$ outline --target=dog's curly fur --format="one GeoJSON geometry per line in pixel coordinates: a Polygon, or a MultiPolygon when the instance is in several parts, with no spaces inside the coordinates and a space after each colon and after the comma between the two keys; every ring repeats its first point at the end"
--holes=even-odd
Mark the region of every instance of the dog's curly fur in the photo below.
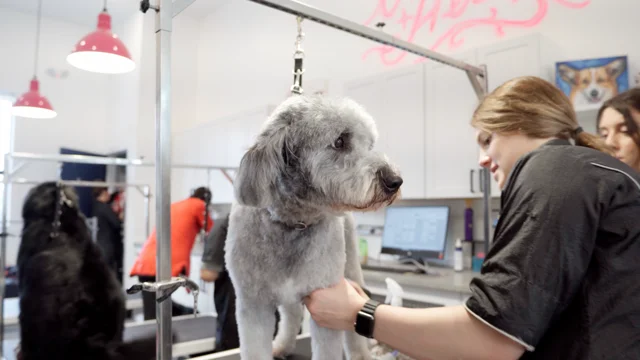
{"type": "Polygon", "coordinates": [[[45,182],[31,189],[23,203],[22,214],[24,223],[18,257],[18,268],[20,299],[20,321],[21,340],[19,357],[24,360],[66,359],[118,360],[134,359],[141,360],[155,358],[155,337],[127,344],[122,343],[126,309],[124,294],[116,278],[107,265],[97,245],[93,243],[84,218],[78,209],[77,196],[72,188],[62,187],[69,204],[62,206],[58,236],[52,237],[54,215],[60,191],[55,182],[45,182]]]}
{"type": "MultiPolygon", "coordinates": [[[[349,211],[375,209],[393,202],[398,195],[402,180],[383,154],[373,151],[377,135],[375,123],[362,107],[349,99],[335,100],[322,97],[293,96],[279,106],[265,124],[256,142],[243,157],[234,184],[237,203],[233,203],[225,251],[225,260],[237,294],[237,314],[242,360],[271,360],[273,356],[288,355],[295,347],[295,340],[303,315],[302,298],[314,290],[336,284],[343,276],[365,286],[359,263],[354,220],[349,211]],[[274,326],[274,311],[277,306],[282,315],[277,336],[272,345],[270,331],[274,326]]],[[[344,333],[319,327],[312,320],[311,327],[313,360],[342,360],[344,346],[348,360],[370,359],[366,339],[352,332],[344,333]]]]}

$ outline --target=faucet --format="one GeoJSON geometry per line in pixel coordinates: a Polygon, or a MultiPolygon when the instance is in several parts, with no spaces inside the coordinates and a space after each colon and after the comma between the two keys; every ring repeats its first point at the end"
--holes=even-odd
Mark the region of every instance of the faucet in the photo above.
{"type": "Polygon", "coordinates": [[[128,289],[126,290],[127,294],[134,294],[143,291],[159,293],[162,295],[156,298],[156,303],[161,303],[167,299],[179,288],[184,286],[187,290],[191,291],[194,298],[194,316],[197,317],[197,302],[199,290],[198,284],[184,276],[172,277],[170,280],[157,282],[145,282],[133,285],[128,289]]]}

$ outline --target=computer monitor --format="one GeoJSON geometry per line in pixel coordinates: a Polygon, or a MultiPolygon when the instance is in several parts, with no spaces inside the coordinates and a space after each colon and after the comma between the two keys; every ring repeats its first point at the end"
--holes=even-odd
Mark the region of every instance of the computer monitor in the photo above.
{"type": "Polygon", "coordinates": [[[381,252],[387,254],[401,255],[418,260],[433,259],[443,259],[445,253],[449,214],[450,210],[448,206],[392,206],[386,208],[386,212],[381,252]]]}

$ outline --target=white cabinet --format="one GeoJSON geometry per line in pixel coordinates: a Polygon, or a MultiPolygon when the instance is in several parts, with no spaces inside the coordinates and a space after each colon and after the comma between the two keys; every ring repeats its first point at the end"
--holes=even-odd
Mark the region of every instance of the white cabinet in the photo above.
{"type": "MultiPolygon", "coordinates": [[[[425,159],[426,179],[426,198],[476,198],[483,197],[480,188],[479,148],[475,140],[475,131],[470,124],[472,114],[478,103],[478,98],[465,72],[456,68],[433,61],[426,62],[425,81],[426,92],[425,103],[426,114],[425,123],[426,155],[425,159]]],[[[469,64],[477,64],[476,51],[454,57],[469,64]]]]}
{"type": "Polygon", "coordinates": [[[379,136],[375,149],[386,154],[390,161],[397,166],[404,181],[402,188],[402,199],[419,199],[425,196],[425,181],[424,164],[425,152],[424,129],[424,67],[420,64],[411,66],[372,77],[345,84],[344,94],[361,104],[374,118],[377,125],[379,136]]]}

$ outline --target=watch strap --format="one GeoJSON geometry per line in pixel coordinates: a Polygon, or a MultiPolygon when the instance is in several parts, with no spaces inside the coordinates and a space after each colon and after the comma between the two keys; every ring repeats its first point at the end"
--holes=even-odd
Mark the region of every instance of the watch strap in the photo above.
{"type": "Polygon", "coordinates": [[[374,315],[376,308],[381,304],[377,301],[369,299],[364,305],[357,315],[356,320],[354,325],[356,333],[368,338],[372,338],[374,329],[375,321],[375,317],[374,315]]]}

